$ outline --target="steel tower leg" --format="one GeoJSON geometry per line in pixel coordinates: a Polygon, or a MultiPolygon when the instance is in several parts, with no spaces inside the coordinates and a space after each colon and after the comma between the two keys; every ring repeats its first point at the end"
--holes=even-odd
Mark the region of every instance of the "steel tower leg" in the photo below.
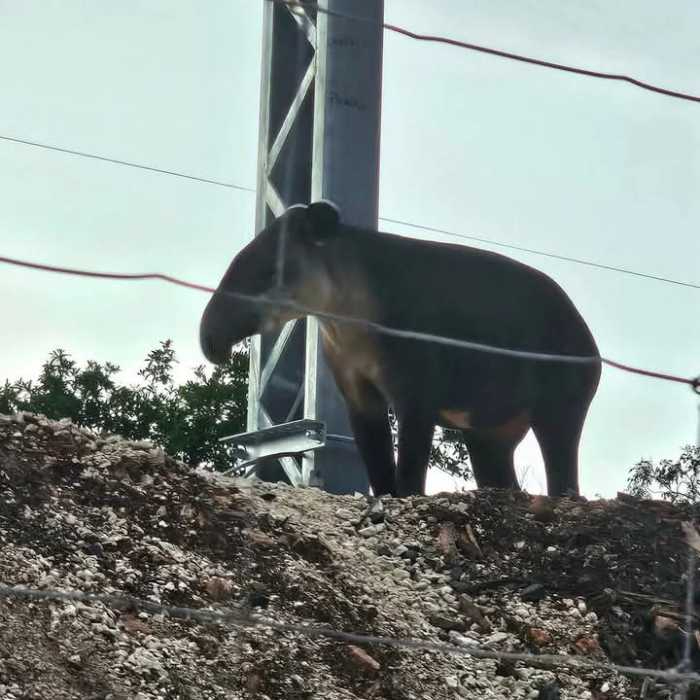
{"type": "MultiPolygon", "coordinates": [[[[381,85],[383,0],[318,0],[319,8],[361,17],[371,21],[353,21],[298,7],[264,2],[256,232],[291,205],[327,198],[339,205],[344,221],[377,229],[381,85]]],[[[249,381],[248,432],[255,432],[304,418],[319,420],[326,424],[325,446],[302,457],[287,456],[257,464],[258,477],[275,480],[285,475],[293,485],[317,484],[333,493],[369,492],[364,466],[356,450],[345,407],[319,346],[317,320],[311,318],[287,324],[279,335],[263,334],[252,339],[249,381]]]]}

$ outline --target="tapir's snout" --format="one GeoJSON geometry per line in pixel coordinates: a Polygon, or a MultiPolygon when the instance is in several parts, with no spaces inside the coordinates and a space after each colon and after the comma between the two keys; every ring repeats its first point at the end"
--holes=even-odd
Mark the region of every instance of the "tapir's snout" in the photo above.
{"type": "Polygon", "coordinates": [[[215,295],[209,302],[203,313],[200,325],[200,347],[203,354],[208,361],[217,365],[224,364],[229,360],[233,346],[245,339],[259,332],[262,320],[259,311],[246,303],[234,303],[215,295]]]}
{"type": "Polygon", "coordinates": [[[230,345],[225,348],[221,345],[216,343],[212,336],[202,323],[200,330],[200,346],[203,354],[208,361],[217,365],[226,362],[229,357],[231,349],[230,345]]]}
{"type": "Polygon", "coordinates": [[[211,313],[209,307],[207,307],[200,323],[200,347],[205,358],[210,362],[217,365],[225,363],[229,359],[231,350],[233,344],[222,337],[222,333],[216,331],[211,322],[211,313]]]}

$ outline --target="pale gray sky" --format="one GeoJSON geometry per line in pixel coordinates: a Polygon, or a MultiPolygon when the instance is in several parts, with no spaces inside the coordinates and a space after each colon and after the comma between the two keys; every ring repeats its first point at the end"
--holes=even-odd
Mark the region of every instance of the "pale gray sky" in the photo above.
{"type": "MultiPolygon", "coordinates": [[[[666,98],[622,84],[575,76],[385,34],[383,119],[380,205],[381,215],[697,282],[700,209],[700,105],[666,98]]],[[[0,133],[250,186],[255,184],[262,0],[94,3],[41,0],[0,1],[0,133]]],[[[254,196],[246,193],[0,141],[0,254],[88,268],[131,271],[158,270],[215,285],[233,255],[253,234],[254,196]]],[[[386,0],[386,20],[417,31],[442,34],[587,68],[624,73],[674,89],[700,93],[699,5],[689,1],[628,3],[480,0],[386,0]]],[[[172,337],[182,363],[180,377],[201,361],[196,330],[206,296],[156,283],[132,284],[78,280],[3,267],[0,272],[4,338],[0,379],[34,375],[53,347],[62,346],[80,360],[117,361],[131,379],[146,352],[166,337],[172,337]]],[[[604,356],[685,376],[700,372],[700,328],[695,320],[699,292],[525,254],[508,253],[552,275],[567,290],[590,324],[604,356]]],[[[584,493],[611,495],[624,486],[628,467],[642,457],[676,456],[681,445],[696,439],[696,400],[687,388],[606,370],[585,431],[581,454],[581,482],[584,493]]],[[[536,491],[544,484],[536,442],[529,436],[517,454],[519,466],[534,465],[528,485],[536,491]]],[[[388,224],[383,229],[413,235],[411,230],[388,224]]],[[[431,487],[449,486],[449,480],[433,477],[431,487]]]]}

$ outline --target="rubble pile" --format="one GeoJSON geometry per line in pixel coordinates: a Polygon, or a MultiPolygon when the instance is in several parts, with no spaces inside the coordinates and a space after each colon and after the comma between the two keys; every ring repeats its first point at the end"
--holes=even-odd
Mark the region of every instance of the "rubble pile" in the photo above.
{"type": "Polygon", "coordinates": [[[680,525],[694,514],[671,505],[622,497],[612,501],[555,500],[518,493],[486,491],[378,501],[226,478],[180,464],[147,442],[132,442],[30,414],[0,417],[0,584],[105,594],[124,594],[161,605],[249,613],[282,623],[307,623],[349,632],[444,643],[463,651],[476,648],[533,654],[531,663],[334,640],[264,627],[179,620],[159,612],[110,607],[98,602],[61,602],[0,598],[0,698],[187,699],[231,698],[349,700],[535,699],[618,700],[673,697],[674,687],[597,668],[552,668],[537,662],[538,655],[565,654],[590,661],[667,669],[678,665],[685,637],[684,604],[688,552],[680,525]]]}

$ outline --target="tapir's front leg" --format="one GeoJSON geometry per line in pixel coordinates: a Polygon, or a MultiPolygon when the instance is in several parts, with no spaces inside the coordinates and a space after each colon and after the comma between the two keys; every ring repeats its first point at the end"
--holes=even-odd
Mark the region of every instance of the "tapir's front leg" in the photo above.
{"type": "Polygon", "coordinates": [[[365,377],[359,373],[346,371],[342,361],[335,353],[326,349],[326,358],[333,373],[337,385],[345,401],[356,445],[367,471],[368,477],[374,496],[396,495],[396,469],[393,444],[388,415],[388,403],[380,391],[365,377]]]}
{"type": "Polygon", "coordinates": [[[399,417],[399,434],[397,477],[397,495],[401,497],[424,494],[427,471],[435,426],[435,422],[432,417],[418,413],[408,413],[399,417]]]}
{"type": "Polygon", "coordinates": [[[377,404],[373,404],[372,409],[367,411],[367,407],[359,408],[353,405],[348,405],[348,412],[358,450],[366,466],[370,485],[375,496],[390,495],[396,495],[395,472],[395,464],[393,450],[393,444],[388,416],[388,407],[385,403],[382,410],[377,404]]]}
{"type": "Polygon", "coordinates": [[[386,407],[383,413],[369,413],[350,407],[348,411],[358,450],[366,466],[370,485],[375,496],[396,495],[396,483],[394,457],[394,448],[391,437],[391,431],[389,427],[389,415],[386,407]]]}

